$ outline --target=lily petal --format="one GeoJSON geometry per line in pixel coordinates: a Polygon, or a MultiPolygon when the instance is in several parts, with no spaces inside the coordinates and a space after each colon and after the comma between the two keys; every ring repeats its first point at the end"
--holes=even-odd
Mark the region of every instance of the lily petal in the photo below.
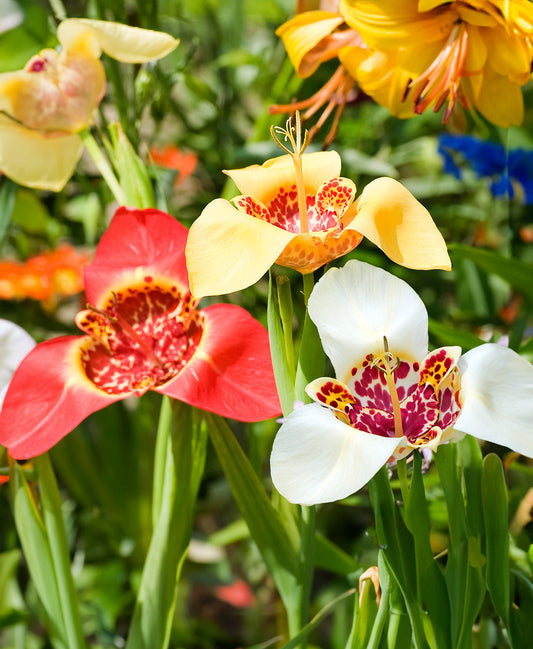
{"type": "Polygon", "coordinates": [[[171,216],[156,209],[139,210],[134,208],[121,207],[116,212],[108,228],[100,240],[93,262],[84,268],[84,273],[86,293],[89,303],[98,308],[109,296],[109,291],[118,285],[137,279],[142,282],[144,277],[152,274],[166,277],[171,282],[177,283],[182,293],[188,292],[188,279],[184,251],[187,229],[171,216]]]}
{"type": "Polygon", "coordinates": [[[428,212],[402,184],[390,178],[378,178],[367,185],[356,202],[357,215],[348,226],[364,235],[385,252],[387,256],[395,262],[409,268],[451,270],[451,263],[444,240],[428,212]]]}
{"type": "Polygon", "coordinates": [[[345,497],[363,487],[387,461],[398,447],[406,443],[405,438],[387,438],[362,432],[339,421],[332,412],[317,404],[309,404],[295,410],[285,420],[274,441],[271,459],[271,471],[273,483],[278,491],[291,502],[309,505],[334,501],[345,497]]]}
{"type": "Polygon", "coordinates": [[[163,394],[186,402],[191,405],[242,421],[259,421],[280,415],[281,410],[274,380],[267,332],[262,325],[241,308],[235,305],[218,304],[201,310],[204,320],[204,331],[197,350],[177,376],[168,383],[155,389],[163,394]]]}
{"type": "Polygon", "coordinates": [[[219,295],[240,290],[258,281],[262,276],[275,262],[283,250],[296,235],[242,212],[223,199],[216,199],[207,205],[197,220],[191,226],[185,251],[192,295],[197,298],[209,295],[219,295]]]}
{"type": "Polygon", "coordinates": [[[350,380],[352,368],[360,365],[369,353],[378,354],[384,352],[384,335],[387,339],[390,352],[409,362],[416,362],[426,356],[428,343],[428,321],[425,306],[414,290],[405,282],[381,269],[357,260],[349,260],[342,269],[331,268],[316,285],[309,299],[308,307],[310,316],[318,328],[325,352],[331,360],[338,379],[346,384],[350,380]]]}
{"type": "Polygon", "coordinates": [[[73,19],[65,19],[59,24],[57,32],[58,39],[65,50],[70,51],[89,51],[93,56],[98,57],[102,51],[117,60],[127,63],[141,63],[162,58],[174,50],[180,42],[168,34],[161,32],[133,27],[113,22],[85,19],[73,19]]]}
{"type": "MultiPolygon", "coordinates": [[[[322,55],[325,49],[324,40],[339,26],[344,22],[343,17],[337,14],[325,11],[308,11],[299,14],[279,27],[275,33],[283,40],[287,53],[291,60],[298,75],[303,78],[310,76],[325,59],[322,55]]],[[[334,52],[328,58],[334,56],[334,52]]]]}
{"type": "Polygon", "coordinates": [[[39,132],[22,127],[5,116],[0,115],[0,168],[5,174],[16,182],[29,187],[57,192],[62,190],[73,173],[83,149],[83,144],[78,135],[44,135],[39,132]]]}
{"type": "Polygon", "coordinates": [[[9,384],[15,371],[23,359],[31,350],[35,346],[35,342],[31,336],[23,329],[17,325],[7,320],[0,319],[0,357],[1,361],[0,368],[0,409],[9,384]]]}
{"type": "Polygon", "coordinates": [[[27,459],[43,453],[54,445],[90,414],[124,397],[112,396],[96,388],[83,373],[80,366],[80,348],[85,341],[86,337],[68,336],[48,341],[37,346],[25,358],[15,373],[7,392],[0,414],[0,444],[6,446],[15,459],[27,459]]]}
{"type": "MultiPolygon", "coordinates": [[[[291,187],[296,185],[295,169],[291,156],[284,155],[266,161],[263,165],[253,165],[240,169],[224,171],[235,183],[242,194],[252,196],[260,201],[268,207],[272,199],[278,196],[280,188],[290,192],[291,187]]],[[[340,175],[341,161],[339,154],[333,150],[325,152],[315,152],[302,156],[302,163],[305,191],[306,195],[315,195],[324,183],[333,178],[340,175]]]]}
{"type": "Polygon", "coordinates": [[[533,457],[533,436],[532,432],[533,412],[533,366],[510,349],[496,344],[484,344],[469,351],[460,358],[458,366],[461,377],[461,392],[462,408],[455,425],[456,429],[484,440],[503,445],[529,457],[533,457]]]}

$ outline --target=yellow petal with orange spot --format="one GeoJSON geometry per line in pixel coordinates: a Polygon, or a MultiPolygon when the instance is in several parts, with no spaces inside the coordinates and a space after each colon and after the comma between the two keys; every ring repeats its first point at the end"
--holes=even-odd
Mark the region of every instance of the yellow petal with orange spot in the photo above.
{"type": "Polygon", "coordinates": [[[288,244],[276,260],[277,264],[297,270],[303,274],[307,274],[338,258],[354,249],[362,241],[363,235],[351,229],[341,231],[336,228],[332,228],[327,231],[298,234],[288,244]]]}
{"type": "Polygon", "coordinates": [[[304,78],[310,76],[318,67],[324,58],[320,56],[320,43],[345,21],[339,14],[323,11],[308,11],[297,15],[277,29],[276,33],[283,41],[288,55],[291,60],[298,75],[304,78]]]}
{"type": "Polygon", "coordinates": [[[61,191],[72,174],[81,155],[83,147],[80,137],[74,134],[54,137],[43,135],[37,131],[24,128],[3,115],[0,115],[0,169],[4,174],[18,183],[30,187],[54,191],[61,191]]]}
{"type": "Polygon", "coordinates": [[[80,51],[91,54],[96,57],[100,56],[101,51],[120,61],[128,63],[141,63],[162,58],[174,50],[180,42],[168,34],[161,32],[133,27],[113,22],[85,19],[68,19],[60,22],[57,32],[58,38],[65,51],[80,51]]]}
{"type": "MultiPolygon", "coordinates": [[[[296,183],[294,164],[290,155],[285,155],[268,160],[262,165],[253,165],[240,169],[224,171],[235,183],[242,194],[252,196],[268,206],[271,200],[279,194],[280,187],[289,192],[296,183]]],[[[340,156],[334,151],[318,152],[302,155],[302,161],[305,190],[306,195],[315,195],[323,183],[340,174],[341,163],[340,156]]]]}
{"type": "Polygon", "coordinates": [[[190,228],[186,248],[186,257],[191,291],[196,299],[208,295],[219,295],[240,290],[256,282],[274,263],[285,247],[296,235],[242,212],[223,199],[216,199],[209,204],[190,228]]]}
{"type": "Polygon", "coordinates": [[[422,269],[439,269],[450,270],[451,264],[447,251],[445,242],[428,212],[412,195],[408,190],[395,180],[388,178],[379,178],[367,185],[354,205],[355,217],[347,227],[351,228],[361,233],[379,247],[394,262],[409,268],[422,269]]]}

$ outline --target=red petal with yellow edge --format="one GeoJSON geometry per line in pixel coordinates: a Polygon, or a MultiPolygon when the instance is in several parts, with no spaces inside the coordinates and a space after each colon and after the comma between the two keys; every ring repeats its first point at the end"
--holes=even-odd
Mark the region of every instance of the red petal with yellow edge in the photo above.
{"type": "Polygon", "coordinates": [[[95,387],[82,372],[79,363],[79,350],[86,337],[68,336],[41,343],[31,351],[18,368],[11,382],[0,413],[0,444],[4,445],[15,459],[25,459],[40,455],[51,448],[90,414],[124,397],[111,396],[95,387]]]}
{"type": "Polygon", "coordinates": [[[98,245],[93,262],[84,269],[85,287],[88,301],[92,306],[99,307],[116,287],[127,281],[131,286],[132,281],[142,283],[145,277],[153,275],[163,276],[176,283],[181,293],[187,293],[189,286],[184,251],[188,230],[169,215],[156,209],[138,209],[121,207],[117,211],[98,245]]]}
{"type": "Polygon", "coordinates": [[[250,316],[245,310],[236,305],[212,305],[200,312],[204,318],[204,331],[197,350],[183,369],[172,381],[156,389],[158,392],[220,415],[243,421],[259,421],[280,415],[281,411],[273,373],[267,332],[261,324],[250,316]]]}

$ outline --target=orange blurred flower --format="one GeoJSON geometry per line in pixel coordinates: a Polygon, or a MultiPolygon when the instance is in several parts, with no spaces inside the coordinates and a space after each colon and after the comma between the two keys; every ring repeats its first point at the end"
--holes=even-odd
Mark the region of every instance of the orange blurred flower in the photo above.
{"type": "Polygon", "coordinates": [[[169,144],[161,147],[154,146],[150,150],[150,155],[152,160],[155,164],[165,168],[179,171],[173,187],[176,187],[187,177],[193,173],[197,165],[198,157],[194,152],[190,151],[184,152],[174,145],[169,144]]]}
{"type": "Polygon", "coordinates": [[[83,288],[82,269],[90,260],[88,254],[77,250],[68,244],[64,244],[55,250],[45,252],[29,259],[24,263],[9,261],[0,262],[0,299],[11,300],[34,299],[42,302],[47,306],[55,304],[59,297],[74,295],[81,292],[83,288]]]}

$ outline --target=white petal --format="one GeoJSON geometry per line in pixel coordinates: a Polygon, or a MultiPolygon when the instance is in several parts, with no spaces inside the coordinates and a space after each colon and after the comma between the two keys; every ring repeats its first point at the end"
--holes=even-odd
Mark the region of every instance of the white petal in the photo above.
{"type": "Polygon", "coordinates": [[[384,351],[383,337],[386,336],[391,352],[402,359],[411,362],[421,361],[427,353],[428,339],[428,319],[424,304],[412,288],[404,281],[381,269],[357,260],[349,260],[342,269],[331,268],[316,285],[310,297],[308,306],[310,315],[317,326],[325,351],[331,360],[339,380],[347,383],[351,375],[351,369],[360,364],[369,353],[377,354],[384,351]]]}
{"type": "Polygon", "coordinates": [[[19,364],[35,345],[35,341],[27,332],[17,325],[7,320],[0,319],[0,408],[3,401],[4,396],[10,381],[19,364]]]}
{"type": "Polygon", "coordinates": [[[510,349],[496,344],[484,344],[468,352],[459,360],[458,368],[461,375],[461,390],[462,410],[455,424],[456,429],[484,440],[500,444],[529,457],[533,457],[533,366],[510,349]]]}
{"type": "Polygon", "coordinates": [[[286,419],[275,438],[271,457],[271,475],[276,489],[290,502],[308,505],[334,501],[346,497],[364,486],[392,455],[397,447],[406,442],[405,438],[385,438],[359,431],[339,421],[332,412],[318,404],[309,404],[295,410],[286,419]]]}

